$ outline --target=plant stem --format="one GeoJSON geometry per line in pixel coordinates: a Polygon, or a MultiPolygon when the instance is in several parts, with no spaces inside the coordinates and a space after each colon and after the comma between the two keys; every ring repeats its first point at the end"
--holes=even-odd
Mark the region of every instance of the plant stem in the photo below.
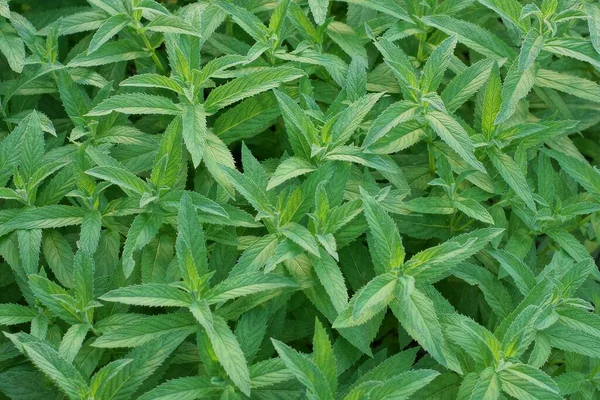
{"type": "Polygon", "coordinates": [[[423,49],[425,41],[426,41],[427,35],[426,33],[422,33],[424,34],[419,34],[419,39],[417,55],[417,59],[420,64],[422,62],[424,57],[424,53],[423,49]]]}
{"type": "Polygon", "coordinates": [[[157,55],[154,47],[152,46],[144,32],[140,29],[138,28],[137,32],[141,37],[146,47],[151,53],[151,57],[157,67],[158,71],[162,74],[166,74],[166,69],[165,69],[157,55]]]}

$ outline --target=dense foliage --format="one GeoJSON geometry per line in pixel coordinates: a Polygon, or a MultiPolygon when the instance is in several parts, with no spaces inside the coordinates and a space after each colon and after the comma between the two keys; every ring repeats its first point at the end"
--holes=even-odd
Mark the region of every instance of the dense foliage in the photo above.
{"type": "Polygon", "coordinates": [[[600,400],[600,274],[595,260],[600,256],[600,73],[600,4],[593,0],[199,0],[0,0],[0,328],[0,398],[23,400],[339,399],[600,400]]]}

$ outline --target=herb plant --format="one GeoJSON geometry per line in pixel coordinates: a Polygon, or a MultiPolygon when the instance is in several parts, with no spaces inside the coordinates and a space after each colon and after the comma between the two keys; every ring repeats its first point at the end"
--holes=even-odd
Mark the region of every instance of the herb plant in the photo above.
{"type": "Polygon", "coordinates": [[[600,4],[594,0],[0,0],[0,329],[0,398],[20,400],[341,399],[600,400],[600,169],[600,4]]]}

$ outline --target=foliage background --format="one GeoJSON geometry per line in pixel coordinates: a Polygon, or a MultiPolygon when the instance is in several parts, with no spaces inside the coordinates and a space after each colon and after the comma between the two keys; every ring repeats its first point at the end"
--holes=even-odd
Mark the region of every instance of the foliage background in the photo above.
{"type": "Polygon", "coordinates": [[[439,0],[168,0],[0,0],[0,326],[0,397],[14,399],[427,399],[598,399],[600,386],[599,245],[600,227],[600,6],[597,1],[439,0]]]}

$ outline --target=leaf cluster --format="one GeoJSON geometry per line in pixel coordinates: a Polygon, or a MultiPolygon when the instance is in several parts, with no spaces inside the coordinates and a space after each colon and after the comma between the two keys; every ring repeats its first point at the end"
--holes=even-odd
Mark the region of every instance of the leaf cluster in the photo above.
{"type": "Polygon", "coordinates": [[[591,400],[600,399],[600,4],[589,0],[0,0],[0,399],[143,400],[196,399],[439,400],[591,400]]]}

